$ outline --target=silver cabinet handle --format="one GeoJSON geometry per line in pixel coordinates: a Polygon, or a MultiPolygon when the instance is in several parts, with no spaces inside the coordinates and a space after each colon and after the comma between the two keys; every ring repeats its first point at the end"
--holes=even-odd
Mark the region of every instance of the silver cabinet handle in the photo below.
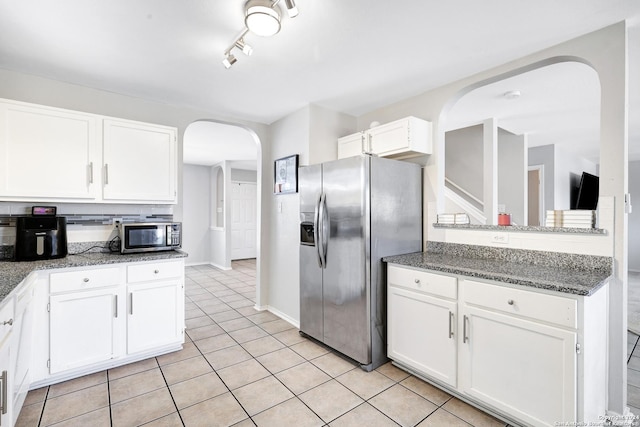
{"type": "Polygon", "coordinates": [[[463,343],[466,343],[469,339],[467,335],[467,326],[468,318],[465,314],[463,317],[463,343]]]}
{"type": "Polygon", "coordinates": [[[130,293],[130,315],[133,315],[133,293],[130,293]]]}
{"type": "Polygon", "coordinates": [[[118,318],[118,295],[114,295],[115,313],[115,318],[118,318]]]}
{"type": "Polygon", "coordinates": [[[7,395],[8,387],[7,382],[8,374],[6,370],[4,370],[0,376],[0,380],[2,383],[1,393],[2,393],[0,412],[3,414],[6,414],[8,409],[7,400],[7,395]]]}
{"type": "Polygon", "coordinates": [[[108,165],[106,162],[104,165],[104,171],[105,181],[104,183],[105,185],[108,184],[109,179],[107,178],[109,177],[108,170],[108,165]]]}
{"type": "Polygon", "coordinates": [[[93,162],[90,162],[88,166],[88,178],[89,184],[93,184],[93,162]]]}
{"type": "Polygon", "coordinates": [[[418,278],[414,279],[414,283],[419,284],[420,284],[420,279],[416,279],[418,278]]]}
{"type": "Polygon", "coordinates": [[[510,305],[514,305],[514,300],[510,299],[506,302],[510,305]]]}
{"type": "Polygon", "coordinates": [[[2,325],[12,325],[14,321],[13,318],[11,318],[7,321],[3,321],[2,325]]]}
{"type": "Polygon", "coordinates": [[[454,313],[450,311],[449,314],[449,338],[451,339],[454,335],[453,327],[454,313]]]}
{"type": "Polygon", "coordinates": [[[84,278],[83,281],[84,282],[86,283],[90,281],[90,279],[88,278],[84,278]]]}
{"type": "Polygon", "coordinates": [[[156,268],[154,271],[154,274],[158,274],[159,272],[158,268],[157,270],[156,268]]]}

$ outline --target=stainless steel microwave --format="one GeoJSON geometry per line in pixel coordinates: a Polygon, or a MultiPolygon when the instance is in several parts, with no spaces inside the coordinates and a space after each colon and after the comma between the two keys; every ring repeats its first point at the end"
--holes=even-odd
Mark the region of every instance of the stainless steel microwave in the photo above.
{"type": "Polygon", "coordinates": [[[170,250],[181,248],[181,223],[173,223],[164,222],[160,223],[123,223],[118,226],[120,239],[121,253],[131,253],[170,250]]]}

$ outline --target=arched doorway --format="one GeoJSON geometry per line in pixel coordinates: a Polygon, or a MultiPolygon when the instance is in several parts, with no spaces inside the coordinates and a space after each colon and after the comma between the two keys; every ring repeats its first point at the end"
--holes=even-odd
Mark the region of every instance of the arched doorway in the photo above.
{"type": "Polygon", "coordinates": [[[190,124],[185,131],[183,139],[183,249],[190,253],[191,264],[209,264],[221,269],[231,269],[234,257],[253,257],[256,261],[256,303],[260,307],[260,257],[261,163],[262,152],[260,139],[252,130],[239,125],[209,120],[200,120],[190,124]],[[253,252],[233,250],[239,246],[253,246],[253,252]],[[253,219],[253,229],[242,220],[238,229],[238,219],[248,219],[253,219]],[[242,209],[253,211],[245,213],[242,209]],[[244,242],[238,244],[240,237],[244,242]]]}

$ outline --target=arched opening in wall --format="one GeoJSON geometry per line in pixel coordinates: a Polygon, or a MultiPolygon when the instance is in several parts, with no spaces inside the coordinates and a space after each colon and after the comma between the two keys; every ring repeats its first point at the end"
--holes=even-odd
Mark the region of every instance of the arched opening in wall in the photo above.
{"type": "Polygon", "coordinates": [[[260,264],[260,225],[261,151],[260,140],[252,130],[238,125],[207,120],[200,120],[189,125],[185,131],[183,142],[183,249],[189,253],[188,264],[208,264],[221,270],[238,269],[246,270],[253,268],[256,274],[256,304],[260,306],[260,282],[259,278],[260,264]]]}
{"type": "Polygon", "coordinates": [[[574,58],[552,58],[547,61],[478,83],[461,91],[448,104],[440,118],[444,134],[444,211],[467,212],[471,223],[497,225],[500,213],[510,214],[511,224],[526,226],[554,226],[554,210],[596,210],[601,143],[600,132],[601,89],[598,73],[590,66],[574,58]]]}

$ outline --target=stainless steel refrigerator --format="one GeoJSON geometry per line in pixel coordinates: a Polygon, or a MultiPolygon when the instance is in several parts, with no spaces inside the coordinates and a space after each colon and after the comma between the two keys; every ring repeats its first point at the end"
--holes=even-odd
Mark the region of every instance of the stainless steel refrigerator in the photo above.
{"type": "Polygon", "coordinates": [[[422,251],[422,172],[420,166],[412,163],[363,155],[299,168],[300,218],[300,331],[360,363],[363,369],[371,370],[386,362],[386,278],[381,257],[422,251]]]}

